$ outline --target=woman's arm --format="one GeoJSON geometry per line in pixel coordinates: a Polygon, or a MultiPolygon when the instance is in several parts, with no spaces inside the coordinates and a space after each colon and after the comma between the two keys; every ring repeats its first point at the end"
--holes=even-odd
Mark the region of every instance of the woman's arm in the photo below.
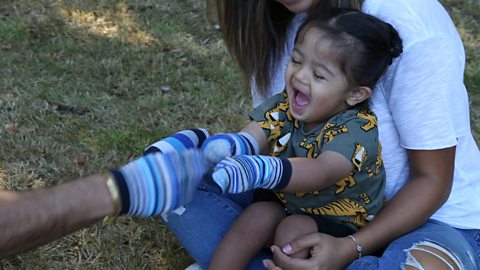
{"type": "MultiPolygon", "coordinates": [[[[410,179],[373,221],[356,233],[355,237],[363,249],[362,255],[367,255],[379,250],[387,245],[394,239],[413,230],[425,222],[445,201],[448,197],[452,184],[455,151],[455,147],[437,150],[412,150],[408,151],[410,163],[410,179]]],[[[288,246],[283,248],[283,252],[277,247],[272,248],[278,266],[285,270],[290,269],[342,269],[358,257],[353,240],[346,238],[335,238],[328,235],[318,233],[309,240],[301,239],[294,241],[288,246]],[[284,254],[291,254],[308,247],[312,248],[310,259],[303,260],[289,257],[284,254]]],[[[272,261],[268,261],[269,269],[278,269],[272,261]]]]}
{"type": "Polygon", "coordinates": [[[0,258],[15,254],[41,245],[61,237],[83,227],[93,224],[106,216],[114,212],[114,205],[105,180],[102,175],[93,175],[88,177],[65,183],[54,187],[25,192],[14,192],[4,191],[0,192],[0,258]]]}
{"type": "Polygon", "coordinates": [[[409,150],[408,155],[410,167],[410,175],[409,180],[405,185],[393,198],[389,203],[369,225],[355,234],[358,241],[364,248],[365,254],[370,254],[384,247],[394,239],[413,230],[425,222],[447,199],[451,189],[454,169],[455,151],[455,147],[451,147],[446,149],[434,150],[409,150]]]}

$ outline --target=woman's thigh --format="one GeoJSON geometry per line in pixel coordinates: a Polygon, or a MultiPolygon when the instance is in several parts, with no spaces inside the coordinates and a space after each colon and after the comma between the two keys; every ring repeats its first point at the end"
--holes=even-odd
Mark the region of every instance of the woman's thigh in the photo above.
{"type": "MultiPolygon", "coordinates": [[[[381,257],[367,256],[353,262],[347,269],[355,270],[370,269],[403,269],[407,261],[412,262],[409,255],[412,250],[416,250],[419,246],[424,247],[444,248],[447,253],[453,254],[455,260],[460,262],[462,270],[471,270],[478,269],[477,262],[478,258],[472,245],[473,242],[467,240],[465,236],[458,230],[440,222],[430,220],[416,230],[393,241],[386,249],[381,257]]],[[[477,252],[478,250],[478,241],[477,243],[477,252]]],[[[409,264],[414,265],[415,263],[409,264]]]]}
{"type": "Polygon", "coordinates": [[[480,270],[480,229],[478,230],[459,230],[459,231],[470,244],[476,257],[477,261],[477,266],[480,270]]]}
{"type": "Polygon", "coordinates": [[[250,192],[237,195],[231,195],[221,194],[217,189],[205,182],[202,182],[196,192],[192,201],[182,210],[163,216],[163,219],[170,231],[174,234],[176,238],[193,258],[206,269],[215,250],[229,228],[247,206],[253,202],[253,194],[250,192]]]}

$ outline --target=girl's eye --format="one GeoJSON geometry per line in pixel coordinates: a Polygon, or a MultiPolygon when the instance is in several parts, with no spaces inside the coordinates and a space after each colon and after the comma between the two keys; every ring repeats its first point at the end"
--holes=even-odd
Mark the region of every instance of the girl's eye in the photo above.
{"type": "Polygon", "coordinates": [[[314,73],[314,78],[320,80],[325,80],[325,77],[316,73],[314,73]]]}
{"type": "Polygon", "coordinates": [[[291,62],[295,64],[301,64],[301,62],[293,57],[291,57],[291,62]]]}

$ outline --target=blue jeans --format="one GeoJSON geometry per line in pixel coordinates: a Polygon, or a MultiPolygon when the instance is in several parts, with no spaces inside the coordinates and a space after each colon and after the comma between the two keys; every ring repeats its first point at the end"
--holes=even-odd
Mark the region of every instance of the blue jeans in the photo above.
{"type": "MultiPolygon", "coordinates": [[[[232,224],[239,216],[244,209],[253,202],[253,192],[248,192],[236,195],[229,195],[221,194],[218,189],[203,181],[200,185],[193,199],[186,208],[184,213],[180,215],[173,213],[169,214],[164,221],[169,229],[190,255],[201,265],[203,269],[207,269],[212,256],[216,248],[232,224]]],[[[273,257],[268,249],[257,255],[255,259],[250,263],[249,269],[265,269],[262,263],[263,259],[273,257]]]]}
{"type": "MultiPolygon", "coordinates": [[[[173,213],[168,215],[165,221],[169,229],[192,257],[206,270],[214,251],[231,225],[246,207],[253,202],[253,194],[250,192],[237,195],[221,195],[218,190],[203,181],[198,189],[193,200],[186,208],[185,212],[180,215],[173,213]]],[[[407,257],[404,250],[408,249],[418,242],[429,240],[446,247],[455,254],[463,264],[465,270],[477,269],[480,264],[480,230],[459,230],[442,223],[430,220],[418,229],[395,240],[386,249],[382,257],[366,256],[353,262],[348,268],[349,270],[376,269],[400,269],[407,257]]],[[[249,265],[248,269],[265,269],[262,263],[263,258],[271,258],[271,254],[267,248],[258,254],[249,265]]]]}
{"type": "Polygon", "coordinates": [[[404,264],[407,259],[407,254],[406,250],[410,249],[416,243],[427,241],[435,243],[447,248],[447,250],[451,251],[463,265],[462,270],[472,270],[479,269],[480,265],[480,230],[463,230],[454,228],[444,223],[434,220],[430,220],[414,231],[407,234],[393,241],[386,249],[381,257],[369,256],[365,256],[351,263],[346,269],[350,270],[377,269],[383,269],[387,270],[396,269],[403,269],[404,264]]]}

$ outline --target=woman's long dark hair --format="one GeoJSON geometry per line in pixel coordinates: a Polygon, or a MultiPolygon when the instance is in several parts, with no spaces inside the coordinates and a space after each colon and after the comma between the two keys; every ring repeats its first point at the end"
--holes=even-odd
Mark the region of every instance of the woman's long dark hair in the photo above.
{"type": "MultiPolygon", "coordinates": [[[[224,36],[225,43],[234,60],[238,63],[239,67],[244,75],[247,85],[250,85],[252,79],[254,76],[256,85],[261,96],[266,96],[272,73],[272,67],[278,63],[274,62],[281,57],[284,51],[284,46],[286,42],[286,36],[287,28],[294,15],[281,4],[273,0],[217,0],[217,6],[220,7],[220,19],[221,29],[224,36]]],[[[351,8],[360,9],[364,0],[320,0],[314,10],[321,10],[325,8],[332,7],[351,8]]]]}

